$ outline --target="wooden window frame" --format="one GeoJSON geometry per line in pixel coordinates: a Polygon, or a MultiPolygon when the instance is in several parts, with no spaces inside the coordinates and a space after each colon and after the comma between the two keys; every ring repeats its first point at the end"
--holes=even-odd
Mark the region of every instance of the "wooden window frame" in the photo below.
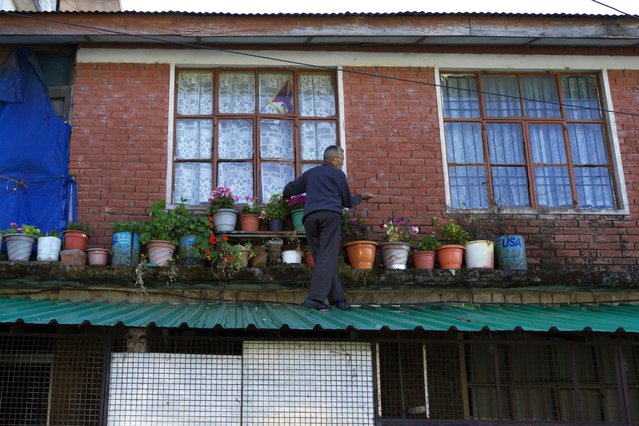
{"type": "Polygon", "coordinates": [[[253,196],[262,199],[261,177],[260,172],[262,163],[273,162],[289,163],[284,159],[275,159],[262,160],[260,154],[260,123],[264,120],[272,119],[293,121],[293,147],[294,153],[293,160],[295,176],[301,176],[303,164],[322,164],[323,160],[302,160],[301,155],[301,143],[300,130],[302,122],[313,121],[334,122],[336,131],[336,145],[341,147],[340,134],[340,121],[338,79],[337,71],[321,70],[302,68],[229,68],[220,67],[214,68],[199,68],[177,67],[175,73],[173,116],[173,146],[171,194],[170,200],[173,204],[175,188],[175,166],[180,163],[207,163],[212,165],[212,188],[217,187],[219,162],[217,129],[220,120],[251,120],[253,124],[253,148],[254,156],[252,160],[224,160],[224,162],[253,163],[253,196]],[[179,76],[180,72],[207,72],[212,75],[213,83],[213,104],[212,113],[208,115],[184,115],[178,114],[178,104],[179,76]],[[219,113],[219,88],[220,74],[230,72],[246,73],[251,72],[255,74],[255,113],[251,114],[235,113],[219,113]],[[335,104],[335,115],[327,117],[308,117],[300,115],[300,100],[299,96],[300,78],[301,74],[331,75],[335,104]],[[176,159],[177,139],[177,122],[182,119],[205,120],[211,120],[213,124],[213,134],[211,158],[206,160],[186,159],[176,159]],[[294,109],[292,113],[282,114],[268,114],[259,112],[259,73],[291,73],[293,78],[294,109]]]}
{"type": "MultiPolygon", "coordinates": [[[[600,73],[594,72],[551,71],[541,72],[519,72],[515,70],[501,71],[479,71],[441,70],[440,77],[455,75],[475,75],[477,86],[477,100],[480,114],[480,118],[449,118],[444,115],[444,95],[442,91],[442,115],[444,124],[449,123],[479,123],[481,127],[482,146],[484,157],[484,163],[452,163],[445,159],[448,168],[474,166],[485,167],[488,204],[488,208],[470,207],[469,210],[489,210],[494,208],[524,210],[563,210],[571,213],[575,211],[594,212],[601,210],[621,210],[621,204],[619,186],[609,132],[610,128],[605,116],[604,87],[600,73]],[[575,168],[582,167],[574,164],[568,134],[568,124],[600,124],[604,130],[603,135],[608,162],[605,167],[610,174],[614,206],[609,208],[579,207],[575,174],[575,168]],[[488,145],[487,124],[518,124],[521,128],[526,172],[528,184],[529,206],[497,206],[494,195],[491,163],[488,145]],[[561,83],[561,76],[591,76],[595,78],[598,92],[598,100],[601,111],[599,120],[588,120],[568,119],[561,83]],[[521,76],[547,76],[553,76],[560,106],[560,118],[544,118],[526,117],[522,93],[521,76]],[[484,105],[484,96],[482,76],[516,76],[521,117],[487,117],[484,105]],[[571,207],[551,206],[539,206],[537,189],[535,179],[535,168],[557,165],[567,168],[572,202],[571,207]],[[533,163],[532,150],[528,128],[532,124],[552,124],[561,125],[567,163],[533,163]]],[[[462,207],[453,207],[451,198],[451,209],[466,209],[462,207]]],[[[512,166],[509,164],[500,164],[500,166],[512,166]]],[[[450,176],[447,184],[450,190],[450,176]]],[[[595,167],[593,164],[585,167],[595,167]]]]}

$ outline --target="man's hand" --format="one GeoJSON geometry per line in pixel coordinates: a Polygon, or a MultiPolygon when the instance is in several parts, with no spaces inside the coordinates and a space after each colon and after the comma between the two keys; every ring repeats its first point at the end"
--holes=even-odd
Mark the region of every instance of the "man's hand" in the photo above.
{"type": "Polygon", "coordinates": [[[364,201],[368,201],[368,200],[373,198],[375,197],[374,194],[366,192],[367,193],[362,193],[362,198],[364,201]]]}

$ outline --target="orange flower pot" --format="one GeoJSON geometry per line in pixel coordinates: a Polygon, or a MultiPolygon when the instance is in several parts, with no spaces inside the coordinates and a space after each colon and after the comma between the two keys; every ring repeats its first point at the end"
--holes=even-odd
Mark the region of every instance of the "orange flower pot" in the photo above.
{"type": "Polygon", "coordinates": [[[64,240],[64,250],[68,250],[77,249],[83,251],[85,251],[88,244],[88,240],[90,239],[90,236],[84,232],[77,230],[68,230],[63,232],[64,240]]]}
{"type": "Polygon", "coordinates": [[[434,266],[435,256],[435,251],[419,251],[414,253],[413,254],[413,258],[414,264],[416,269],[427,270],[432,270],[434,266]]]}
{"type": "Polygon", "coordinates": [[[239,216],[240,228],[241,231],[250,232],[258,232],[260,223],[259,220],[259,216],[256,214],[243,214],[239,216]]]}
{"type": "Polygon", "coordinates": [[[447,244],[440,247],[436,250],[438,262],[439,262],[441,269],[460,269],[463,261],[464,251],[465,250],[464,246],[458,245],[447,244]]]}
{"type": "Polygon", "coordinates": [[[372,269],[374,264],[378,243],[366,240],[359,240],[346,243],[343,245],[347,253],[347,255],[350,265],[355,269],[372,269]]]}
{"type": "Polygon", "coordinates": [[[312,269],[315,265],[314,256],[313,258],[312,252],[310,249],[306,249],[304,252],[305,260],[308,267],[312,269]]]}

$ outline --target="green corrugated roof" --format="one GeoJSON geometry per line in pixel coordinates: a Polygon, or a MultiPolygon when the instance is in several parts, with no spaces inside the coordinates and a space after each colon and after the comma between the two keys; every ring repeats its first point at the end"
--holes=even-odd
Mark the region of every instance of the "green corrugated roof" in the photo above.
{"type": "Polygon", "coordinates": [[[40,300],[25,298],[0,297],[0,323],[44,324],[55,323],[69,325],[86,324],[101,326],[123,325],[133,327],[145,327],[151,324],[168,328],[184,326],[204,329],[219,326],[226,329],[274,329],[287,328],[297,330],[323,329],[328,330],[354,329],[359,330],[376,330],[387,329],[399,331],[420,329],[436,331],[445,331],[452,328],[462,331],[479,331],[485,328],[495,331],[511,331],[517,329],[532,331],[580,331],[615,332],[621,330],[628,332],[639,332],[639,305],[563,305],[463,304],[459,305],[430,303],[403,305],[363,305],[354,307],[349,311],[340,311],[333,308],[326,312],[318,312],[300,305],[269,303],[231,303],[191,304],[70,301],[66,300],[40,300]]]}

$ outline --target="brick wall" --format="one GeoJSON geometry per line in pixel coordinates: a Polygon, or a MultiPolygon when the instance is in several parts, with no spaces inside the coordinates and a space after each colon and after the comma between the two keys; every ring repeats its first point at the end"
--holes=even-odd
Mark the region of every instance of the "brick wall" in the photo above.
{"type": "Polygon", "coordinates": [[[93,229],[90,246],[111,247],[111,222],[118,220],[140,220],[147,217],[151,201],[165,198],[166,177],[169,76],[169,65],[79,63],[76,68],[72,114],[73,131],[71,141],[70,174],[75,175],[78,188],[78,221],[88,223],[93,229]]]}

